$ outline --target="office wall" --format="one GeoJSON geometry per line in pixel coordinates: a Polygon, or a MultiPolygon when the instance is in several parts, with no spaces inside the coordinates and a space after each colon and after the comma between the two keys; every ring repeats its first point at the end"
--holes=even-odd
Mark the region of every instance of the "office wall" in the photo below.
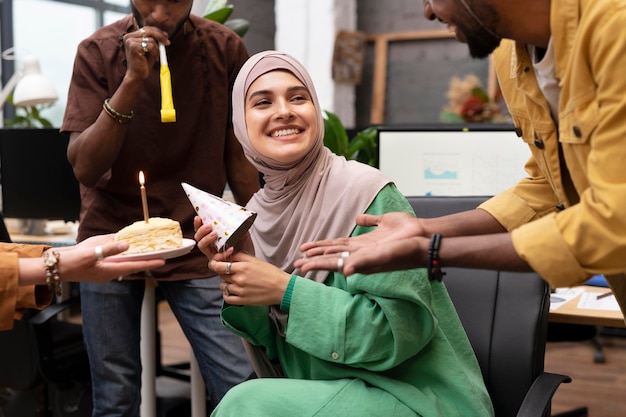
{"type": "MultiPolygon", "coordinates": [[[[467,47],[453,39],[436,40],[408,41],[394,42],[389,44],[387,83],[384,120],[385,124],[395,125],[428,122],[437,122],[441,107],[447,103],[446,94],[450,77],[454,75],[463,76],[472,72],[482,79],[485,86],[487,82],[488,62],[484,60],[474,60],[470,58],[467,47]]],[[[431,22],[424,19],[422,2],[414,0],[395,0],[391,2],[382,2],[378,0],[358,0],[358,29],[369,34],[423,30],[445,30],[445,26],[438,22],[431,22]]],[[[373,46],[370,42],[365,62],[362,82],[357,88],[356,126],[365,126],[369,124],[371,104],[374,61],[373,46]]]]}
{"type": "Polygon", "coordinates": [[[276,30],[276,26],[274,14],[275,12],[275,0],[230,0],[230,4],[234,4],[234,11],[231,18],[242,18],[250,21],[250,29],[243,39],[250,54],[270,49],[274,49],[274,38],[276,30]]]}

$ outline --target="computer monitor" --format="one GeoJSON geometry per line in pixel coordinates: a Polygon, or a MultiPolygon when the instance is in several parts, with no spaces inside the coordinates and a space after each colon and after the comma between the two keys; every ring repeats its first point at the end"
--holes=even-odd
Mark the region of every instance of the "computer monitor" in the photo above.
{"type": "Polygon", "coordinates": [[[527,146],[515,133],[512,124],[423,124],[406,127],[380,127],[378,134],[378,168],[392,180],[404,195],[411,196],[437,195],[442,196],[491,196],[513,185],[527,175],[523,168],[531,153],[527,146]]]}
{"type": "Polygon", "coordinates": [[[79,186],[66,155],[69,138],[53,128],[32,129],[28,128],[2,128],[0,132],[0,177],[2,200],[2,211],[5,218],[20,218],[74,221],[79,220],[80,201],[79,186]]]}

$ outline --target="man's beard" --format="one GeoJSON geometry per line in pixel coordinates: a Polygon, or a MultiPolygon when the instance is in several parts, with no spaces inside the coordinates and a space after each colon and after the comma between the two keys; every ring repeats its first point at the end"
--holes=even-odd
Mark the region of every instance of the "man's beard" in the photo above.
{"type": "Polygon", "coordinates": [[[469,49],[470,54],[472,58],[480,59],[488,57],[500,44],[501,38],[496,37],[486,31],[481,26],[477,26],[472,28],[468,28],[458,27],[463,33],[466,39],[465,39],[469,49]]]}
{"type": "MultiPolygon", "coordinates": [[[[482,7],[481,12],[481,16],[474,12],[469,4],[464,0],[459,0],[468,13],[472,18],[471,23],[459,23],[457,26],[464,36],[469,49],[470,55],[474,58],[480,59],[488,57],[500,44],[501,38],[494,33],[492,28],[497,27],[498,17],[497,13],[491,8],[482,7]]],[[[461,22],[465,22],[465,19],[457,19],[461,22]]]]}

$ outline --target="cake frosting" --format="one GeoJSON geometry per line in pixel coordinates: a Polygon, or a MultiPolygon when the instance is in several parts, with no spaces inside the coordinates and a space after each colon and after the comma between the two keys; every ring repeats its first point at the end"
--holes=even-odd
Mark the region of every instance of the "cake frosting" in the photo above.
{"type": "Polygon", "coordinates": [[[154,217],[149,219],[148,224],[143,220],[134,223],[119,230],[115,235],[115,241],[123,241],[129,243],[129,249],[122,254],[131,254],[151,252],[181,247],[183,243],[182,232],[179,222],[166,218],[154,217]]]}

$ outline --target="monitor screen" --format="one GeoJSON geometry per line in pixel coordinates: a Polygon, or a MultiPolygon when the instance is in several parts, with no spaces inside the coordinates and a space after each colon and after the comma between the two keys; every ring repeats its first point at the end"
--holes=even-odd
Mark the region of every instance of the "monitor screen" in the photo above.
{"type": "Polygon", "coordinates": [[[37,129],[19,128],[0,128],[0,177],[2,200],[2,211],[5,218],[24,218],[75,221],[79,219],[80,201],[79,186],[66,155],[69,137],[52,128],[37,129]]]}
{"type": "Polygon", "coordinates": [[[526,175],[524,166],[530,155],[528,147],[515,133],[512,125],[492,124],[427,124],[396,128],[380,128],[378,134],[378,164],[380,170],[392,180],[405,196],[437,195],[442,196],[492,196],[515,184],[526,175]]]}

